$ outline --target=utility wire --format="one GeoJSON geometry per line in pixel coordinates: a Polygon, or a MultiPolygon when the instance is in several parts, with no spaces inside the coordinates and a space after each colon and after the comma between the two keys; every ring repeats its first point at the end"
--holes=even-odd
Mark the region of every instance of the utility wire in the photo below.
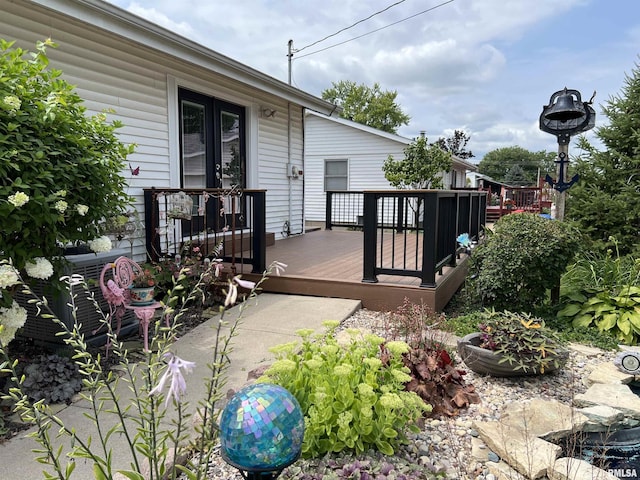
{"type": "Polygon", "coordinates": [[[336,47],[361,38],[398,24],[429,12],[448,4],[453,2],[455,0],[448,0],[430,8],[400,20],[385,26],[355,37],[312,52],[293,58],[294,60],[302,58],[336,47]]]}
{"type": "Polygon", "coordinates": [[[364,22],[372,18],[377,15],[382,13],[403,2],[407,0],[401,0],[388,6],[382,10],[376,12],[365,18],[360,20],[349,26],[341,29],[336,32],[321,39],[303,47],[299,49],[295,49],[293,53],[297,53],[317,44],[322,42],[347,30],[352,28],[359,24],[364,22]]]}

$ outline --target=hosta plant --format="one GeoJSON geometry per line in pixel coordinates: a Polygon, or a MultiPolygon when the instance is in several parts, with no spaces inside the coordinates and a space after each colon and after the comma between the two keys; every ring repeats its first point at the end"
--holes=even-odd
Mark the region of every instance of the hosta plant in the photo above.
{"type": "Polygon", "coordinates": [[[561,291],[564,308],[558,312],[558,317],[572,323],[575,328],[596,328],[601,332],[611,332],[619,341],[629,344],[637,344],[640,337],[640,268],[640,260],[630,256],[620,256],[616,239],[610,236],[609,241],[615,245],[615,252],[610,250],[604,254],[593,253],[581,256],[563,277],[561,291]]]}
{"type": "Polygon", "coordinates": [[[337,322],[325,322],[326,333],[314,334],[309,330],[298,331],[303,343],[293,342],[272,348],[277,360],[259,380],[278,384],[289,390],[297,399],[305,416],[305,433],[302,451],[304,457],[316,457],[329,452],[353,451],[357,454],[372,448],[392,456],[397,446],[406,441],[406,430],[419,431],[416,422],[431,408],[414,393],[405,391],[405,384],[411,380],[408,370],[403,364],[402,355],[410,349],[405,342],[386,342],[380,337],[369,334],[357,339],[359,332],[354,331],[350,343],[342,346],[334,337],[337,322]]]}
{"type": "Polygon", "coordinates": [[[608,291],[593,292],[590,297],[583,293],[573,293],[568,296],[566,306],[558,313],[559,317],[570,319],[574,327],[583,328],[594,326],[601,332],[611,331],[619,341],[629,345],[636,345],[640,337],[640,287],[630,285],[626,285],[616,293],[608,291]]]}

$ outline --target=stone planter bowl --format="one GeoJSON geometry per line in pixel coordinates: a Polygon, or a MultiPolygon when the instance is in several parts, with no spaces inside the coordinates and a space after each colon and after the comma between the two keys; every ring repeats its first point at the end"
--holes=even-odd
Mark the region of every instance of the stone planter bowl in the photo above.
{"type": "MultiPolygon", "coordinates": [[[[464,337],[457,342],[457,350],[461,358],[468,368],[477,373],[499,377],[522,376],[528,376],[539,375],[538,371],[531,368],[525,372],[521,369],[517,369],[507,362],[500,363],[501,356],[490,350],[479,347],[481,335],[478,331],[464,337]]],[[[560,369],[565,364],[567,357],[567,352],[563,352],[558,354],[560,369]]],[[[550,373],[557,370],[553,364],[547,367],[544,373],[550,373]]]]}

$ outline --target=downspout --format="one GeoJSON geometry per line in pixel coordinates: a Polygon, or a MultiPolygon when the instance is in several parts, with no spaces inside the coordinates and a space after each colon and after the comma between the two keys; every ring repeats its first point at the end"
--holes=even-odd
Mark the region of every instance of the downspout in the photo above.
{"type": "MultiPolygon", "coordinates": [[[[291,234],[291,220],[293,211],[292,208],[292,183],[293,179],[291,173],[287,171],[288,187],[288,219],[283,226],[282,233],[284,237],[289,237],[291,234]]],[[[292,127],[291,123],[292,121],[291,102],[287,102],[287,169],[289,169],[292,163],[292,127]]]]}

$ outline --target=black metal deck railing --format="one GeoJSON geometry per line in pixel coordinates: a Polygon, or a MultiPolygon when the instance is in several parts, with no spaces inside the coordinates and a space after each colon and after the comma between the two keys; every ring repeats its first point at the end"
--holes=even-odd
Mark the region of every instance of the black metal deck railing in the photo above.
{"type": "Polygon", "coordinates": [[[266,256],[266,225],[265,221],[266,207],[265,202],[266,190],[185,189],[152,188],[144,190],[147,255],[154,261],[173,258],[184,254],[185,250],[196,247],[203,258],[219,258],[228,263],[235,270],[237,264],[249,264],[252,272],[261,272],[265,270],[266,256]]]}
{"type": "Polygon", "coordinates": [[[421,286],[432,287],[436,286],[436,275],[441,274],[444,266],[455,266],[458,248],[456,238],[465,232],[473,239],[478,239],[486,220],[486,192],[463,190],[414,190],[403,191],[327,192],[326,219],[326,229],[334,226],[353,227],[363,227],[364,233],[363,282],[377,282],[377,276],[381,274],[417,277],[421,279],[421,286]]]}

